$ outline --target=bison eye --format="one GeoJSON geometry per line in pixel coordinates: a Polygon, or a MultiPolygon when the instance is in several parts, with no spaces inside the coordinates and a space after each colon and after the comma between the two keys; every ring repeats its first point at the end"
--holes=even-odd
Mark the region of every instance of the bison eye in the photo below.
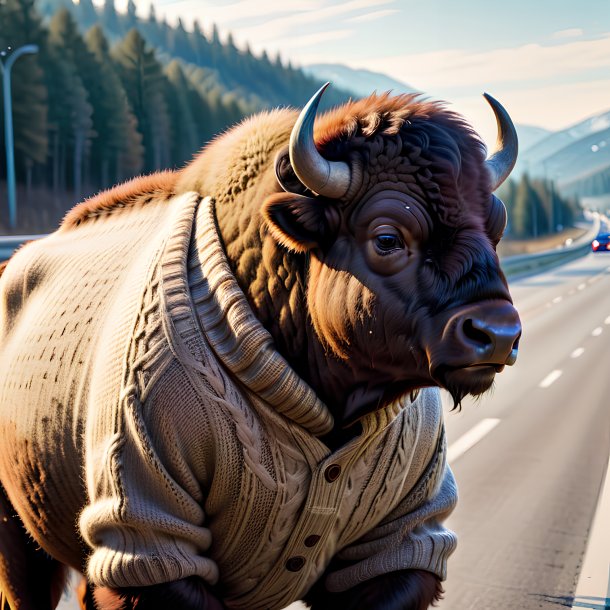
{"type": "Polygon", "coordinates": [[[376,246],[380,254],[384,255],[389,253],[395,250],[401,249],[403,246],[402,242],[398,236],[393,234],[388,233],[384,233],[376,236],[375,240],[376,246]]]}

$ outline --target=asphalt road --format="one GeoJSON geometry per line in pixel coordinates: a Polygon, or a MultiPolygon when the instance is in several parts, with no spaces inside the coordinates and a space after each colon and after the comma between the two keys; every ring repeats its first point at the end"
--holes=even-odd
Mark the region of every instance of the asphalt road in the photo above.
{"type": "MultiPolygon", "coordinates": [[[[588,537],[608,462],[610,446],[610,254],[593,254],[552,271],[511,284],[514,302],[522,317],[523,333],[517,364],[498,376],[493,392],[478,402],[465,400],[461,413],[445,413],[450,448],[460,449],[461,440],[474,428],[487,432],[473,447],[451,460],[460,491],[460,501],[448,524],[459,534],[458,548],[450,561],[445,600],[440,605],[441,610],[502,610],[574,607],[603,609],[609,583],[595,598],[573,600],[588,537]]],[[[610,538],[604,546],[610,549],[610,538]]]]}
{"type": "MultiPolygon", "coordinates": [[[[512,283],[512,294],[522,318],[523,335],[517,364],[498,375],[494,390],[479,401],[465,400],[461,413],[445,411],[452,466],[460,489],[460,501],[448,525],[458,533],[459,547],[450,560],[446,594],[440,610],[510,610],[578,608],[604,609],[601,599],[573,599],[608,460],[610,448],[610,254],[593,254],[550,272],[512,283]]],[[[63,610],[76,607],[66,602],[63,610]]],[[[305,607],[294,603],[290,610],[305,607]]],[[[610,548],[610,539],[601,547],[610,548]]]]}

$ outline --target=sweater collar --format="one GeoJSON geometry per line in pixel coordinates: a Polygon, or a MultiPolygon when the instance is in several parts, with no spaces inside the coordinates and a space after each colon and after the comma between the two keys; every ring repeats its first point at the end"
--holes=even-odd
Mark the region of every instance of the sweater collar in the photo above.
{"type": "Polygon", "coordinates": [[[203,333],[216,355],[241,383],[280,413],[319,437],[327,433],[333,428],[333,418],[329,410],[312,389],[291,367],[275,347],[272,337],[255,316],[244,293],[240,288],[230,268],[216,224],[213,201],[208,197],[201,201],[198,207],[188,260],[188,279],[190,294],[203,333]]]}

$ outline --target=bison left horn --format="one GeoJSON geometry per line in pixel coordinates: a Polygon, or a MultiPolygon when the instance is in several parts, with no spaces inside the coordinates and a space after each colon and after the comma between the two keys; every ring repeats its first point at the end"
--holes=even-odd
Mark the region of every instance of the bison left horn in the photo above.
{"type": "Polygon", "coordinates": [[[494,191],[504,182],[511,172],[517,160],[518,146],[518,140],[516,130],[512,121],[508,113],[502,105],[489,94],[483,93],[484,96],[491,107],[495,115],[498,128],[498,135],[495,149],[485,162],[492,177],[492,191],[494,191]]]}
{"type": "Polygon", "coordinates": [[[346,194],[351,182],[351,175],[350,166],[344,162],[326,160],[319,152],[315,145],[313,134],[313,128],[317,110],[321,96],[330,83],[326,83],[316,93],[302,110],[291,132],[289,148],[290,162],[295,173],[304,186],[315,193],[331,198],[339,198],[346,194]]]}

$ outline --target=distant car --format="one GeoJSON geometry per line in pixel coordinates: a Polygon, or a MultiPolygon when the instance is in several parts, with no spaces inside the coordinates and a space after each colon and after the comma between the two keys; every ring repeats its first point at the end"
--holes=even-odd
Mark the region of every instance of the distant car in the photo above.
{"type": "Polygon", "coordinates": [[[610,233],[601,233],[593,240],[591,245],[594,252],[606,251],[610,251],[610,233]]]}

